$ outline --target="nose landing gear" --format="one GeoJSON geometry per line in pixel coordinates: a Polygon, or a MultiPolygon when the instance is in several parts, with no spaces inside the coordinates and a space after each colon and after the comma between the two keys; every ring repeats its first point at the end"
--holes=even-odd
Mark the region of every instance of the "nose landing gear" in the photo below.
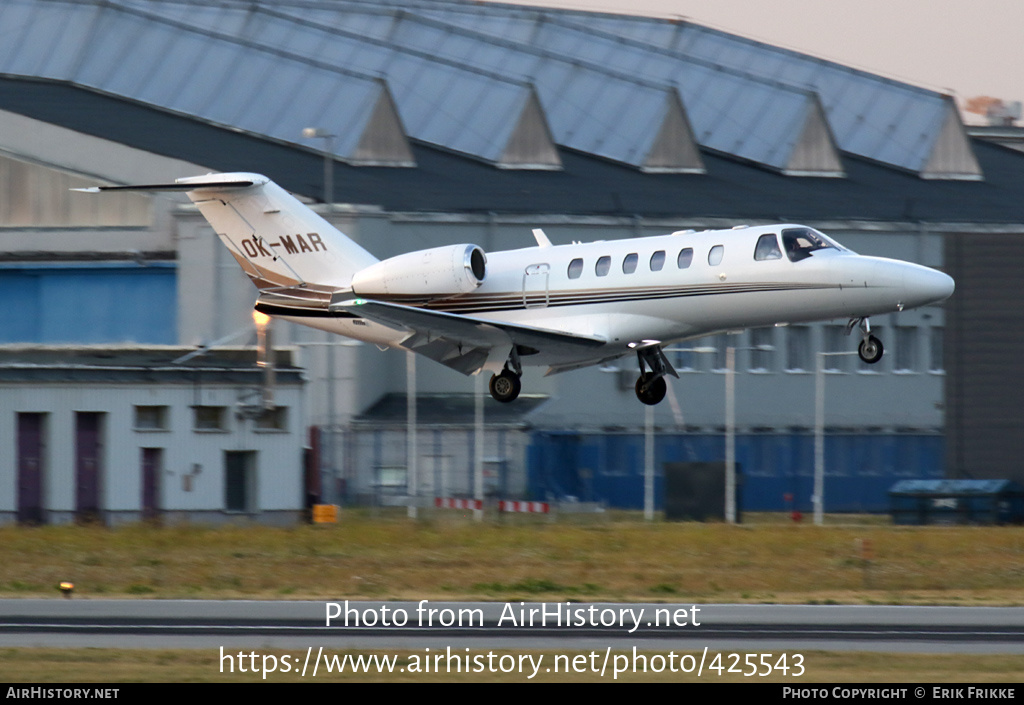
{"type": "Polygon", "coordinates": [[[871,333],[869,320],[866,316],[862,318],[854,318],[850,320],[847,326],[847,335],[851,332],[854,326],[859,326],[862,332],[863,337],[858,347],[858,354],[861,360],[868,364],[875,364],[881,359],[884,353],[884,348],[880,340],[871,333]]]}

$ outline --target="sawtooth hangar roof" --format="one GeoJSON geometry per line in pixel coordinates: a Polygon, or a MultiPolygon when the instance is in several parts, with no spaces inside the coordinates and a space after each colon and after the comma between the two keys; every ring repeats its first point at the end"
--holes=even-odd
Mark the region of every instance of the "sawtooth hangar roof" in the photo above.
{"type": "Polygon", "coordinates": [[[448,0],[393,2],[339,0],[8,0],[0,5],[0,73],[70,83],[286,143],[303,144],[302,129],[312,124],[334,135],[332,152],[354,165],[414,166],[410,139],[508,169],[559,169],[559,146],[653,172],[704,172],[700,148],[793,176],[844,176],[844,155],[855,155],[931,179],[981,179],[983,174],[952,100],[947,96],[684,22],[448,0]]]}
{"type": "Polygon", "coordinates": [[[0,5],[0,108],[222,170],[263,171],[293,192],[322,196],[322,148],[335,156],[335,193],[344,201],[380,205],[389,210],[423,210],[713,216],[736,218],[857,218],[997,222],[1024,222],[1020,159],[967,136],[951,97],[685,22],[454,0],[279,0],[8,0],[0,5]],[[302,137],[310,125],[332,134],[331,141],[302,137]]]}

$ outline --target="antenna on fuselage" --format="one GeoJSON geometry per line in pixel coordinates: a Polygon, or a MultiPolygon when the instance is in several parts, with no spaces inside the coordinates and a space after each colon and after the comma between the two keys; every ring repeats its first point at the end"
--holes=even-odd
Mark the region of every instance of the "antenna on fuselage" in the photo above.
{"type": "Polygon", "coordinates": [[[551,247],[552,244],[542,229],[538,228],[532,229],[532,233],[536,240],[539,247],[551,247]]]}

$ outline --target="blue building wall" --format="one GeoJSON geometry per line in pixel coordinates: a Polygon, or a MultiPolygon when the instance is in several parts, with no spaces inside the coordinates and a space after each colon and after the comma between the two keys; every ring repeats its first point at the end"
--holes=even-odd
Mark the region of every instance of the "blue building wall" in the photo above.
{"type": "MultiPolygon", "coordinates": [[[[579,434],[568,432],[534,432],[528,452],[528,485],[531,498],[541,500],[573,496],[582,501],[601,501],[611,507],[638,509],[643,507],[644,438],[642,434],[579,434]]],[[[838,434],[825,437],[825,510],[831,512],[886,512],[889,508],[888,490],[898,480],[940,478],[943,472],[944,438],[936,434],[838,434]]],[[[740,508],[745,511],[812,510],[814,451],[813,434],[739,434],[736,439],[736,454],[741,477],[740,508]],[[787,492],[793,496],[792,506],[784,502],[787,492]]],[[[657,435],[655,446],[655,505],[660,509],[663,504],[663,462],[724,462],[726,440],[723,434],[657,435]]]]}
{"type": "Polygon", "coordinates": [[[0,343],[28,342],[49,344],[64,343],[83,343],[87,344],[131,342],[155,344],[177,344],[176,312],[177,308],[177,267],[172,263],[140,264],[128,262],[113,263],[33,264],[0,264],[0,343]]]}

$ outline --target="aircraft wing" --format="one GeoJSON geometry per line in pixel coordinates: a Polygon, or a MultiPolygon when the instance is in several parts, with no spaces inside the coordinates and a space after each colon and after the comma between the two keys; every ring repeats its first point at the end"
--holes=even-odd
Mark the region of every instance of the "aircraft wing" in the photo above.
{"type": "Polygon", "coordinates": [[[333,301],[328,309],[333,312],[346,312],[390,327],[409,330],[411,335],[402,342],[403,346],[465,374],[475,373],[485,364],[492,348],[509,348],[513,345],[549,352],[554,349],[589,354],[606,343],[603,339],[502,322],[483,320],[461,315],[423,309],[394,303],[361,299],[333,301]]]}

